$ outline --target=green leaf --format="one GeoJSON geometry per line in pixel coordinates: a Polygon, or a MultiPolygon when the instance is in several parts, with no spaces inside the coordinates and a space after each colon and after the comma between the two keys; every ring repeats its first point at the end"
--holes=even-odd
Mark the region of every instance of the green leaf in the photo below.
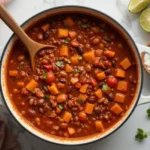
{"type": "Polygon", "coordinates": [[[67,63],[71,64],[70,63],[72,62],[68,59],[67,58],[67,63]]]}
{"type": "Polygon", "coordinates": [[[149,118],[150,116],[150,107],[148,110],[147,108],[147,114],[149,118]]]}
{"type": "Polygon", "coordinates": [[[61,104],[60,104],[59,103],[58,108],[60,108],[62,111],[63,107],[61,104]]]}
{"type": "Polygon", "coordinates": [[[79,59],[79,61],[83,61],[83,57],[80,56],[79,59]]]}
{"type": "Polygon", "coordinates": [[[84,22],[81,26],[84,28],[88,28],[89,26],[89,24],[85,23],[84,22]]]}
{"type": "Polygon", "coordinates": [[[83,100],[82,99],[78,99],[78,103],[81,104],[83,103],[83,100]]]}
{"type": "Polygon", "coordinates": [[[144,133],[144,131],[140,128],[137,129],[139,133],[144,133]]]}
{"type": "Polygon", "coordinates": [[[147,135],[149,132],[150,131],[146,132],[142,129],[140,128],[137,129],[137,134],[135,136],[136,139],[142,140],[148,137],[147,136],[147,135]]]}
{"type": "Polygon", "coordinates": [[[19,64],[18,68],[19,67],[21,70],[23,68],[23,64],[19,64]]]}
{"type": "Polygon", "coordinates": [[[43,97],[47,100],[49,100],[49,95],[46,95],[43,97]]]}
{"type": "Polygon", "coordinates": [[[47,73],[44,73],[43,76],[44,79],[48,78],[47,77],[47,73]]]}
{"type": "Polygon", "coordinates": [[[73,74],[80,73],[80,70],[76,69],[74,71],[73,69],[73,74]]]}
{"type": "Polygon", "coordinates": [[[105,83],[102,87],[102,91],[107,91],[108,87],[107,83],[106,85],[105,83]]]}
{"type": "Polygon", "coordinates": [[[64,43],[67,44],[71,42],[67,39],[64,39],[64,43]]]}
{"type": "Polygon", "coordinates": [[[58,67],[62,67],[64,64],[64,62],[62,61],[57,61],[56,64],[58,67]]]}

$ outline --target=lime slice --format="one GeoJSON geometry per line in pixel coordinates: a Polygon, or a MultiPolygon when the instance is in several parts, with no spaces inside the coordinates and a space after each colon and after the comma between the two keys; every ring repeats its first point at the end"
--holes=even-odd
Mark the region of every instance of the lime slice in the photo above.
{"type": "Polygon", "coordinates": [[[140,24],[143,29],[148,32],[150,32],[150,8],[148,8],[142,12],[140,16],[140,24]]]}
{"type": "Polygon", "coordinates": [[[135,13],[139,12],[149,5],[150,4],[150,0],[130,0],[130,2],[128,6],[128,10],[133,13],[135,13]]]}

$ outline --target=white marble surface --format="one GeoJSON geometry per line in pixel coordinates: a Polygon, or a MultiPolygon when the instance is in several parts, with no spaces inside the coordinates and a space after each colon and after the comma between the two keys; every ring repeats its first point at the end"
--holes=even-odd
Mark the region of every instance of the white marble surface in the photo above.
{"type": "MultiPolygon", "coordinates": [[[[18,138],[20,142],[22,150],[43,150],[56,149],[69,150],[70,148],[73,150],[80,150],[84,149],[91,150],[128,150],[150,150],[150,136],[145,140],[141,142],[136,141],[134,137],[136,133],[136,128],[140,127],[146,130],[150,130],[150,120],[146,116],[146,110],[150,107],[150,103],[145,105],[141,105],[137,107],[132,115],[129,119],[120,129],[110,136],[102,140],[92,144],[80,146],[71,146],[73,147],[55,145],[50,143],[45,142],[33,136],[27,132],[19,125],[15,122],[7,110],[4,105],[0,105],[0,118],[3,118],[9,125],[12,131],[18,138]]],[[[27,19],[33,15],[41,11],[55,6],[68,5],[79,5],[91,7],[106,13],[111,16],[123,25],[129,32],[135,41],[140,44],[146,45],[147,42],[150,41],[150,33],[147,33],[140,28],[139,22],[138,17],[139,19],[139,14],[135,15],[131,14],[127,11],[127,7],[129,0],[71,0],[12,0],[12,2],[6,6],[9,11],[20,25],[27,19]]],[[[0,55],[2,50],[9,38],[12,33],[4,23],[0,19],[0,55]]],[[[150,84],[149,85],[150,77],[144,72],[144,81],[143,92],[146,96],[149,94],[150,84]]],[[[0,100],[2,103],[2,98],[0,100]]]]}

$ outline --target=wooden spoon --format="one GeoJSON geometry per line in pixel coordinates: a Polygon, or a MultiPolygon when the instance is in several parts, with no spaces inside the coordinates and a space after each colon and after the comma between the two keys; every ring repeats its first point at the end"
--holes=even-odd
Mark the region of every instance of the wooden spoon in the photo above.
{"type": "Polygon", "coordinates": [[[28,51],[30,56],[30,59],[33,71],[35,69],[34,66],[35,68],[35,63],[34,59],[37,52],[42,49],[49,48],[55,48],[55,46],[51,45],[46,45],[38,43],[29,38],[28,36],[23,30],[16,22],[6,9],[0,4],[0,17],[8,26],[21,40],[27,48],[28,51]]]}
{"type": "Polygon", "coordinates": [[[144,60],[145,54],[146,54],[150,55],[150,54],[149,54],[146,52],[142,52],[141,55],[142,63],[145,70],[148,74],[150,74],[150,70],[148,68],[146,64],[145,66],[145,61],[144,60]]]}

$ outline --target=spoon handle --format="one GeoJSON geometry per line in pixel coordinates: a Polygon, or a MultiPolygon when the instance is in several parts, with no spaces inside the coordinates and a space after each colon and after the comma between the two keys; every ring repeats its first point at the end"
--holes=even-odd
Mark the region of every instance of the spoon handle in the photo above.
{"type": "Polygon", "coordinates": [[[28,48],[29,45],[30,47],[30,40],[27,35],[22,29],[16,22],[10,14],[4,7],[1,3],[0,5],[0,17],[9,27],[13,32],[14,30],[14,32],[21,40],[26,46],[28,48]]]}

